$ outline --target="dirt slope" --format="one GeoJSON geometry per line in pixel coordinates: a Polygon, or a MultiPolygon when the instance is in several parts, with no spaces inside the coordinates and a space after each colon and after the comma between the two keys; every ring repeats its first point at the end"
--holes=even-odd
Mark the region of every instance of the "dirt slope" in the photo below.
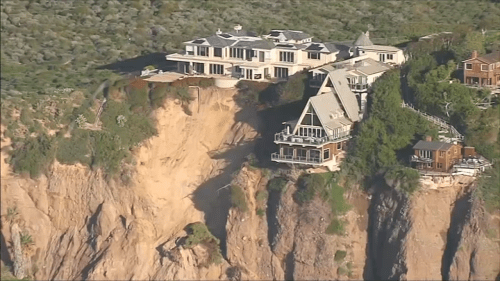
{"type": "MultiPolygon", "coordinates": [[[[50,174],[37,180],[23,179],[10,173],[7,165],[2,162],[2,214],[15,207],[18,213],[13,220],[19,223],[22,230],[29,232],[35,244],[25,253],[32,264],[31,269],[36,279],[129,279],[167,278],[175,275],[161,270],[159,246],[174,239],[189,222],[204,221],[206,213],[217,198],[207,197],[207,206],[198,206],[193,198],[193,194],[201,184],[221,173],[224,168],[232,162],[242,161],[246,151],[233,155],[232,159],[212,159],[208,152],[235,145],[242,141],[254,139],[256,131],[245,122],[236,121],[236,116],[241,110],[234,101],[235,90],[210,89],[200,91],[201,100],[195,99],[191,104],[192,116],[186,115],[176,101],[169,101],[164,109],[158,109],[157,114],[159,135],[149,140],[137,153],[137,172],[134,185],[130,187],[105,182],[101,174],[78,165],[70,166],[55,164],[50,174]]],[[[188,270],[193,278],[219,278],[223,272],[221,267],[208,271],[188,270]]],[[[2,235],[5,241],[10,241],[10,220],[2,215],[2,235]]],[[[9,263],[9,256],[2,255],[4,262],[9,263]]],[[[6,152],[2,150],[2,161],[6,152]]]]}

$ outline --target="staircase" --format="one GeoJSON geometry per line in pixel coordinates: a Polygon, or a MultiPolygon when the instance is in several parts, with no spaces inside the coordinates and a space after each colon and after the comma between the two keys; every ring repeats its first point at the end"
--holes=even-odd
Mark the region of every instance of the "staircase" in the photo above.
{"type": "MultiPolygon", "coordinates": [[[[453,141],[457,140],[459,141],[463,141],[464,137],[464,136],[457,131],[454,127],[442,119],[428,114],[417,109],[412,105],[408,104],[403,101],[402,106],[403,108],[407,108],[422,116],[423,117],[427,120],[435,124],[446,131],[452,134],[454,137],[450,139],[448,138],[443,138],[448,140],[449,141],[453,141]]],[[[441,130],[440,133],[442,132],[441,130]]]]}

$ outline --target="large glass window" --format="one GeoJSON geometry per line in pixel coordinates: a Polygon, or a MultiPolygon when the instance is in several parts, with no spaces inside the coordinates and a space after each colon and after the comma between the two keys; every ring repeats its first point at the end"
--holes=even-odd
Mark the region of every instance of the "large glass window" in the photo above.
{"type": "Polygon", "coordinates": [[[429,158],[429,160],[432,156],[432,151],[428,150],[420,150],[420,157],[425,158],[429,158]]]}
{"type": "Polygon", "coordinates": [[[275,77],[280,78],[287,78],[288,76],[288,68],[275,67],[274,69],[275,71],[275,77]]]}
{"type": "Polygon", "coordinates": [[[243,59],[244,53],[244,49],[240,48],[230,48],[230,57],[239,58],[243,59]]]}
{"type": "Polygon", "coordinates": [[[308,59],[312,59],[319,60],[320,58],[320,53],[312,52],[308,52],[308,59]]]}
{"type": "Polygon", "coordinates": [[[210,74],[224,74],[224,69],[223,65],[217,64],[210,64],[210,74]]]}
{"type": "Polygon", "coordinates": [[[197,55],[200,56],[208,56],[208,47],[198,46],[197,49],[197,55]]]}
{"type": "Polygon", "coordinates": [[[280,61],[283,62],[294,62],[294,53],[292,52],[288,52],[280,51],[280,61]]]}
{"type": "Polygon", "coordinates": [[[325,149],[323,152],[323,158],[324,160],[328,160],[330,157],[330,149],[325,149]]]}
{"type": "Polygon", "coordinates": [[[466,69],[468,70],[472,70],[473,68],[471,63],[466,63],[466,69]]]}
{"type": "Polygon", "coordinates": [[[214,48],[214,56],[217,57],[222,57],[222,48],[214,48]]]}

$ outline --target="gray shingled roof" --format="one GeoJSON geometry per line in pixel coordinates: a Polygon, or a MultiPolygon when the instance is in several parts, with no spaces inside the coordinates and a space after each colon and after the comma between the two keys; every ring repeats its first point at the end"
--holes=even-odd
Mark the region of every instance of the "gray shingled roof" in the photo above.
{"type": "Polygon", "coordinates": [[[268,36],[273,37],[279,37],[281,33],[286,39],[287,40],[302,40],[313,37],[301,31],[285,30],[272,30],[268,35],[268,36]]]}
{"type": "Polygon", "coordinates": [[[216,47],[224,47],[232,45],[232,44],[237,41],[235,40],[226,39],[216,35],[213,35],[206,38],[205,38],[206,40],[211,46],[216,47]]]}
{"type": "Polygon", "coordinates": [[[329,72],[328,77],[330,78],[337,94],[343,106],[346,111],[348,117],[354,122],[359,121],[359,107],[358,102],[354,93],[349,89],[348,82],[346,78],[347,73],[346,73],[345,69],[336,69],[329,72]]]}
{"type": "Polygon", "coordinates": [[[235,47],[244,47],[262,49],[272,49],[276,46],[272,42],[265,40],[248,41],[240,40],[242,41],[238,41],[234,46],[235,47]]]}
{"type": "Polygon", "coordinates": [[[373,44],[366,34],[362,32],[361,34],[354,43],[354,46],[369,46],[373,45],[373,44]]]}
{"type": "Polygon", "coordinates": [[[287,40],[303,40],[311,37],[310,35],[300,31],[297,31],[285,30],[282,32],[285,37],[286,37],[287,40]]]}
{"type": "Polygon", "coordinates": [[[420,140],[413,148],[413,149],[420,150],[442,150],[446,151],[450,149],[450,148],[454,145],[450,143],[438,142],[431,142],[420,140]]]}

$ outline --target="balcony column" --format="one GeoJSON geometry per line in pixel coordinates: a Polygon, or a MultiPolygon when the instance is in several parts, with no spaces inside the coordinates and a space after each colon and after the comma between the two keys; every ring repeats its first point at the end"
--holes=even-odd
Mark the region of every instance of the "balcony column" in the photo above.
{"type": "Polygon", "coordinates": [[[310,151],[308,148],[306,151],[306,161],[310,160],[310,151]]]}

